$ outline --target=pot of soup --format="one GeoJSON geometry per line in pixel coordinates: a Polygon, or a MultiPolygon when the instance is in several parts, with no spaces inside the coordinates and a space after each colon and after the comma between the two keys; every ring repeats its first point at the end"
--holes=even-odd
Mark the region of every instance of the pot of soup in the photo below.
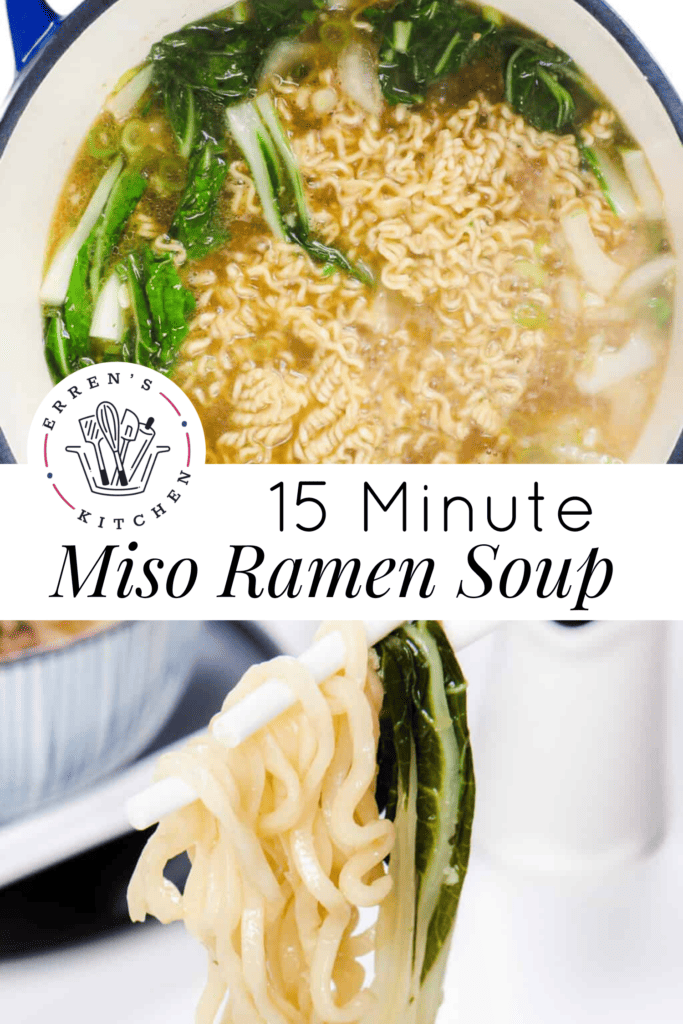
{"type": "Polygon", "coordinates": [[[662,73],[617,16],[599,0],[503,0],[496,9],[463,2],[317,5],[306,0],[246,0],[217,11],[220,0],[164,1],[88,0],[61,25],[36,2],[22,5],[24,36],[17,44],[18,57],[35,53],[16,85],[0,128],[0,194],[7,196],[0,280],[7,327],[0,342],[0,420],[16,458],[23,460],[30,418],[53,380],[99,360],[135,361],[169,374],[192,397],[204,425],[209,460],[217,463],[678,462],[683,358],[677,278],[683,246],[683,210],[678,199],[683,172],[683,107],[662,73]],[[34,7],[43,19],[29,39],[25,20],[34,7]]]}

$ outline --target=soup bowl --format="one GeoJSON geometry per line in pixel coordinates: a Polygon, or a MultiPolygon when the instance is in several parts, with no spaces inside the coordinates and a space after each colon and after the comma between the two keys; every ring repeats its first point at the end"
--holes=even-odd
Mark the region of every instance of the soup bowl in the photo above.
{"type": "MultiPolygon", "coordinates": [[[[33,413],[51,386],[43,357],[41,319],[38,296],[51,217],[73,157],[103,101],[125,70],[144,60],[154,40],[225,5],[221,0],[92,0],[87,0],[63,22],[38,0],[7,0],[20,73],[0,124],[0,193],[2,197],[5,246],[0,251],[0,299],[4,313],[4,329],[0,342],[0,421],[15,459],[25,460],[27,434],[33,413]]],[[[671,237],[683,274],[683,206],[679,200],[683,168],[683,105],[660,69],[618,16],[600,0],[499,0],[498,8],[570,53],[603,92],[648,157],[662,187],[671,237]]],[[[676,290],[672,347],[664,379],[656,402],[630,459],[639,464],[682,460],[683,403],[679,394],[683,373],[683,289],[676,290]]]]}
{"type": "Polygon", "coordinates": [[[62,646],[33,648],[0,661],[0,824],[85,788],[134,758],[150,743],[172,713],[184,689],[193,663],[201,622],[124,622],[75,638],[62,646]]]}

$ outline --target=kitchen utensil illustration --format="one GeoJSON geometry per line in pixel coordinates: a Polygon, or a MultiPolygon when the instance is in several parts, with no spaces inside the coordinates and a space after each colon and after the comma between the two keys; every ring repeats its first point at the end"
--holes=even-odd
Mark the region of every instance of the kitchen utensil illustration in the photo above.
{"type": "Polygon", "coordinates": [[[97,462],[102,484],[105,487],[109,485],[109,480],[100,446],[104,439],[95,415],[90,415],[79,420],[82,435],[85,442],[93,446],[97,462]]]}
{"type": "Polygon", "coordinates": [[[118,412],[115,406],[109,402],[102,402],[97,406],[96,415],[97,423],[102,433],[104,439],[111,449],[114,457],[120,483],[125,488],[128,484],[127,476],[124,469],[119,448],[121,437],[121,425],[118,412]]]}
{"type": "Polygon", "coordinates": [[[121,422],[121,460],[124,465],[128,449],[131,443],[136,440],[140,429],[140,422],[138,416],[131,409],[126,409],[121,422]]]}
{"type": "Polygon", "coordinates": [[[151,477],[158,457],[171,451],[169,446],[159,442],[154,427],[155,417],[141,418],[140,413],[128,408],[121,414],[113,402],[102,402],[97,407],[94,414],[83,418],[80,422],[83,439],[94,447],[97,458],[97,465],[87,453],[87,444],[68,446],[65,450],[77,455],[90,490],[95,494],[124,496],[144,493],[151,477]]]}
{"type": "Polygon", "coordinates": [[[143,435],[145,439],[143,444],[134,461],[130,471],[129,478],[131,483],[144,458],[147,454],[156,434],[153,428],[154,419],[152,416],[144,426],[140,425],[138,433],[143,435]]]}

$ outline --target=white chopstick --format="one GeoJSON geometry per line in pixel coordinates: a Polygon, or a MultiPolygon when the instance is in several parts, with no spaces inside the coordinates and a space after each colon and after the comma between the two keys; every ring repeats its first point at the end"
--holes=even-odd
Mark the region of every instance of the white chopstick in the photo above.
{"type": "MultiPolygon", "coordinates": [[[[290,688],[281,680],[273,679],[266,682],[237,704],[214,720],[212,730],[213,736],[228,748],[235,748],[295,704],[296,699],[290,688]]],[[[127,816],[133,828],[143,830],[160,821],[164,816],[192,803],[198,798],[193,788],[179,778],[172,777],[153,784],[128,801],[126,806],[127,816]]],[[[335,631],[322,638],[297,659],[310,670],[318,685],[343,667],[347,655],[341,632],[335,631]]],[[[442,624],[453,648],[458,651],[492,631],[499,623],[494,621],[466,622],[449,621],[442,624]]],[[[364,622],[369,647],[373,646],[405,621],[381,621],[373,620],[364,622]]]]}

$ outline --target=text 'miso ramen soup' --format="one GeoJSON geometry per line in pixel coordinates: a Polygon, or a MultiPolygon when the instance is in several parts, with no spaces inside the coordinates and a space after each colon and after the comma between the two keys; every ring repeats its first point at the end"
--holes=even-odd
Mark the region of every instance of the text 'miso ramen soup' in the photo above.
{"type": "Polygon", "coordinates": [[[606,462],[627,460],[648,418],[665,369],[670,341],[675,266],[659,188],[646,158],[613,110],[565,53],[491,9],[439,0],[330,9],[306,0],[249,0],[168,36],[153,47],[147,63],[121,79],[76,158],[55,212],[42,291],[48,364],[58,379],[93,360],[131,360],[169,373],[194,401],[205,427],[209,461],[271,463],[606,462]]]}

